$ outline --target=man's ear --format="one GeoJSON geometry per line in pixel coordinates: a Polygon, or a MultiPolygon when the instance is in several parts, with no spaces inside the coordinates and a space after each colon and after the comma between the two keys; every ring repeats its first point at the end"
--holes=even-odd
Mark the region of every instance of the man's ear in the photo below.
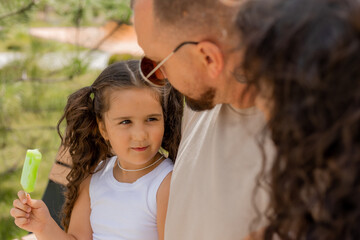
{"type": "Polygon", "coordinates": [[[207,70],[208,75],[212,78],[217,78],[220,73],[222,72],[224,65],[224,59],[221,51],[219,47],[215,44],[211,42],[207,41],[201,41],[197,46],[198,50],[201,54],[202,61],[205,66],[207,70]]]}
{"type": "Polygon", "coordinates": [[[99,120],[97,120],[97,122],[100,133],[106,142],[109,138],[108,137],[108,135],[105,124],[103,121],[99,120]]]}

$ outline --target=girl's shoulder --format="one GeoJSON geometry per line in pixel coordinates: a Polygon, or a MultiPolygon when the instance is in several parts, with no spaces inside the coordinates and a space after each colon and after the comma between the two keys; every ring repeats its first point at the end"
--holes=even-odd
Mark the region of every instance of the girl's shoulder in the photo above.
{"type": "Polygon", "coordinates": [[[101,160],[96,167],[94,173],[106,171],[110,168],[112,168],[117,158],[117,156],[113,156],[104,160],[101,160]]]}
{"type": "Polygon", "coordinates": [[[174,167],[174,163],[173,162],[170,158],[167,158],[163,160],[153,171],[156,171],[158,175],[161,172],[167,172],[172,171],[173,167],[174,167]]]}
{"type": "Polygon", "coordinates": [[[152,177],[151,184],[154,188],[155,191],[157,192],[158,189],[161,184],[170,172],[172,172],[174,165],[171,159],[168,158],[164,160],[151,172],[152,177]]]}
{"type": "Polygon", "coordinates": [[[173,167],[174,165],[173,160],[169,158],[166,158],[166,160],[165,158],[161,164],[164,164],[164,167],[173,167]]]}
{"type": "Polygon", "coordinates": [[[91,183],[100,181],[101,182],[105,180],[107,175],[112,174],[113,169],[112,171],[114,165],[117,158],[116,155],[105,160],[100,161],[94,172],[91,176],[91,183]]]}

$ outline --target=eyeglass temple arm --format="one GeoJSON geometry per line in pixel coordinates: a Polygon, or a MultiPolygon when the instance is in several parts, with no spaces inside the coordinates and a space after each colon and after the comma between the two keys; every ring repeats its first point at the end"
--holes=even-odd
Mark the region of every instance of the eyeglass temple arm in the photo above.
{"type": "Polygon", "coordinates": [[[175,48],[173,52],[175,53],[177,51],[183,46],[187,44],[192,44],[196,45],[200,42],[190,41],[186,41],[180,44],[175,48]]]}
{"type": "Polygon", "coordinates": [[[172,52],[156,66],[146,77],[147,78],[148,78],[158,70],[171,56],[183,46],[187,44],[194,44],[196,45],[200,42],[191,41],[188,41],[184,42],[180,44],[175,48],[173,52],[172,52]]]}
{"type": "Polygon", "coordinates": [[[164,64],[175,52],[174,51],[172,52],[164,59],[145,77],[148,78],[151,76],[164,64]]]}

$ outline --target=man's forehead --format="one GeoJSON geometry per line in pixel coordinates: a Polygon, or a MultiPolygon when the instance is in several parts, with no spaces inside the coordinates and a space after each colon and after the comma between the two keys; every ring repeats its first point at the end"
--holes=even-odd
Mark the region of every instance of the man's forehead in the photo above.
{"type": "Polygon", "coordinates": [[[167,55],[171,50],[167,49],[170,37],[168,33],[168,29],[160,27],[160,23],[156,22],[153,15],[152,6],[152,0],[132,0],[132,3],[136,5],[133,6],[134,14],[134,24],[137,37],[138,44],[143,50],[146,56],[154,61],[161,61],[166,53],[167,55]],[[167,41],[162,41],[162,39],[167,39],[167,41]]]}
{"type": "MultiPolygon", "coordinates": [[[[141,46],[143,42],[151,41],[153,32],[152,28],[151,9],[147,9],[143,2],[139,1],[141,2],[136,2],[136,6],[134,6],[135,8],[133,9],[134,13],[133,17],[135,30],[137,35],[139,45],[141,46]]],[[[135,1],[137,0],[133,0],[133,2],[135,1]]]]}

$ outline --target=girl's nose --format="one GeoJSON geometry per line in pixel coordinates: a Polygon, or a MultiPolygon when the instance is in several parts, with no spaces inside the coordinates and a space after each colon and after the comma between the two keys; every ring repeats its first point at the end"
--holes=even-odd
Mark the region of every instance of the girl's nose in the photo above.
{"type": "Polygon", "coordinates": [[[144,126],[138,126],[134,128],[132,133],[132,137],[134,141],[143,141],[147,139],[147,134],[148,136],[146,129],[145,130],[144,126]]]}

